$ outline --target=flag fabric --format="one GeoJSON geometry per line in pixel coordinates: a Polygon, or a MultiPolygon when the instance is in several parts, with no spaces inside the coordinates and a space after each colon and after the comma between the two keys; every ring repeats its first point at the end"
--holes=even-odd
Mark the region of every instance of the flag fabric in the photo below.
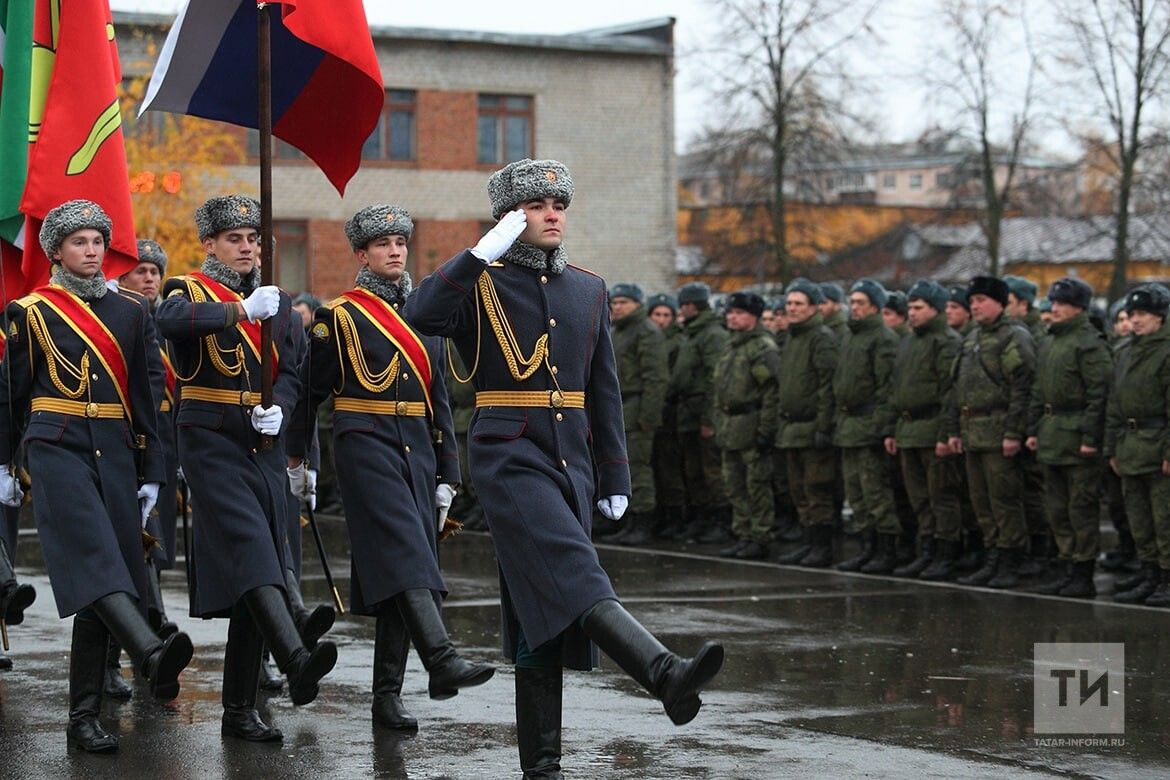
{"type": "MultiPolygon", "coordinates": [[[[361,148],[378,123],[383,106],[385,91],[362,0],[275,0],[282,13],[271,15],[272,134],[302,151],[314,161],[341,195],[361,163],[361,148]]],[[[198,0],[197,7],[189,0],[170,30],[153,73],[141,111],[152,109],[207,118],[253,128],[258,128],[257,0],[198,0]]]]}
{"type": "Polygon", "coordinates": [[[49,280],[49,264],[37,240],[41,222],[49,210],[68,200],[84,197],[101,205],[113,222],[113,233],[102,268],[107,278],[115,278],[137,265],[137,251],[118,96],[121,74],[108,0],[35,0],[31,84],[28,129],[28,168],[20,209],[27,216],[22,267],[26,289],[33,289],[49,280]]]}
{"type": "Polygon", "coordinates": [[[26,177],[28,145],[28,115],[31,73],[33,14],[32,4],[23,0],[0,0],[0,256],[3,264],[0,268],[0,297],[7,298],[9,288],[19,293],[25,290],[21,268],[21,247],[23,243],[24,216],[19,209],[26,177]]]}

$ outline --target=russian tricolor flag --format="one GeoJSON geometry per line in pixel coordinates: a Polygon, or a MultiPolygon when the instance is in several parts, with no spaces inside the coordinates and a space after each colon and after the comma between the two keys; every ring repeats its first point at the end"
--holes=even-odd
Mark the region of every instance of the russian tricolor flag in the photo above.
{"type": "MultiPolygon", "coordinates": [[[[267,4],[281,7],[282,13],[271,18],[272,132],[313,159],[340,194],[361,163],[361,148],[377,124],[386,94],[361,0],[270,0],[267,4]]],[[[170,30],[149,85],[141,112],[152,109],[207,118],[257,129],[258,123],[257,8],[260,0],[189,0],[170,30]]]]}

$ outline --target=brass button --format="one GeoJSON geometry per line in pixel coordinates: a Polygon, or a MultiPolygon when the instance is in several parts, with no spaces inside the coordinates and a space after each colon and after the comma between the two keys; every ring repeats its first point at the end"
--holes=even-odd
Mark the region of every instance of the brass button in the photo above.
{"type": "Polygon", "coordinates": [[[558,373],[559,369],[556,365],[554,365],[550,367],[550,369],[551,373],[555,375],[558,373]]]}
{"type": "Polygon", "coordinates": [[[557,323],[555,318],[550,318],[549,323],[550,327],[556,327],[557,323]]]}
{"type": "Polygon", "coordinates": [[[564,395],[559,391],[552,391],[550,395],[550,403],[553,408],[562,408],[564,405],[564,395]]]}
{"type": "Polygon", "coordinates": [[[91,402],[86,404],[85,409],[85,413],[86,417],[91,418],[96,418],[99,413],[99,408],[97,403],[91,402]]]}
{"type": "Polygon", "coordinates": [[[240,391],[240,405],[247,407],[254,406],[250,402],[251,393],[247,391],[240,391]]]}
{"type": "Polygon", "coordinates": [[[548,279],[547,275],[542,275],[540,278],[540,282],[543,284],[547,284],[548,283],[548,279]]]}
{"type": "Polygon", "coordinates": [[[96,449],[95,452],[95,456],[99,458],[102,457],[102,452],[100,449],[96,449]]]}
{"type": "Polygon", "coordinates": [[[405,416],[407,412],[408,408],[406,401],[400,401],[396,403],[395,410],[396,415],[401,416],[405,416]]]}
{"type": "Polygon", "coordinates": [[[558,412],[555,415],[555,419],[558,421],[563,421],[564,418],[562,413],[558,412]]]}
{"type": "Polygon", "coordinates": [[[565,459],[561,459],[561,464],[563,468],[567,468],[567,462],[565,459]]]}
{"type": "Polygon", "coordinates": [[[411,452],[411,448],[409,445],[405,445],[404,447],[404,451],[407,453],[409,453],[411,452]]]}

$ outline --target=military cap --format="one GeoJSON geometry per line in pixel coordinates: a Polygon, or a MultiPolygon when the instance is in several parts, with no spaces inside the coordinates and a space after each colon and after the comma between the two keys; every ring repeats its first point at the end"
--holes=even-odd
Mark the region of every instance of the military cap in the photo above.
{"type": "Polygon", "coordinates": [[[677,313],[678,309],[678,302],[675,296],[665,293],[658,293],[648,297],[646,302],[646,306],[649,312],[660,306],[665,306],[671,309],[672,312],[677,313]]]}
{"type": "Polygon", "coordinates": [[[883,308],[894,312],[900,316],[906,317],[908,313],[908,298],[905,292],[897,290],[888,291],[886,304],[883,308]]]}
{"type": "Polygon", "coordinates": [[[645,297],[643,289],[638,285],[634,283],[620,283],[614,285],[609,292],[609,296],[610,300],[620,297],[628,298],[642,304],[645,297]]]}
{"type": "Polygon", "coordinates": [[[386,204],[375,204],[360,209],[345,223],[344,230],[352,250],[356,251],[364,249],[374,240],[392,235],[403,235],[409,242],[413,231],[413,222],[409,213],[403,207],[386,204]]]}
{"type": "Polygon", "coordinates": [[[209,198],[195,211],[195,220],[200,242],[226,231],[242,228],[250,228],[259,231],[261,226],[260,204],[254,199],[244,195],[233,194],[209,198]]]}
{"type": "Polygon", "coordinates": [[[1051,312],[1052,310],[1052,300],[1047,297],[1042,297],[1037,300],[1035,305],[1038,312],[1042,313],[1051,312]]]}
{"type": "Polygon", "coordinates": [[[821,286],[803,277],[798,277],[790,282],[785,291],[786,296],[795,293],[802,293],[808,297],[811,304],[817,305],[823,302],[824,298],[821,286]]]}
{"type": "Polygon", "coordinates": [[[750,292],[737,292],[728,296],[725,302],[725,310],[738,309],[745,311],[757,317],[761,316],[765,307],[764,299],[760,295],[750,292]]]}
{"type": "Polygon", "coordinates": [[[1079,278],[1069,277],[1060,277],[1051,286],[1047,298],[1049,302],[1063,302],[1077,307],[1081,309],[1088,309],[1092,301],[1093,289],[1089,284],[1079,278]]]}
{"type": "Polygon", "coordinates": [[[1158,283],[1145,283],[1128,293],[1125,299],[1125,309],[1128,314],[1136,311],[1144,311],[1165,319],[1170,308],[1170,290],[1158,283]]]}
{"type": "Polygon", "coordinates": [[[772,299],[769,304],[770,308],[775,312],[782,312],[786,310],[787,298],[787,294],[782,294],[772,299]]]}
{"type": "Polygon", "coordinates": [[[1038,293],[1038,288],[1035,283],[1023,277],[1012,275],[1007,275],[1002,278],[1007,286],[1010,293],[1014,295],[1017,299],[1027,301],[1029,304],[1034,303],[1038,293]]]}
{"type": "Polygon", "coordinates": [[[977,276],[972,278],[967,288],[968,298],[978,295],[983,295],[995,300],[1006,307],[1008,303],[1009,288],[1005,281],[997,277],[991,276],[977,276]]]}
{"type": "Polygon", "coordinates": [[[948,289],[949,301],[960,305],[969,310],[970,309],[969,300],[969,294],[966,287],[959,286],[955,286],[948,289]]]}
{"type": "Polygon", "coordinates": [[[951,298],[951,293],[933,280],[920,279],[912,286],[907,294],[908,301],[917,300],[922,300],[938,312],[945,311],[946,304],[951,298]]]}
{"type": "Polygon", "coordinates": [[[308,292],[302,292],[291,300],[291,305],[295,306],[299,304],[303,304],[309,307],[311,311],[315,311],[323,306],[322,302],[319,298],[308,292]]]}
{"type": "Polygon", "coordinates": [[[850,294],[857,292],[864,294],[874,306],[880,309],[884,308],[887,302],[888,294],[884,287],[878,282],[869,278],[863,278],[854,283],[850,289],[850,294]]]}
{"type": "Polygon", "coordinates": [[[137,244],[138,258],[140,263],[147,262],[154,264],[158,267],[160,275],[165,277],[168,262],[168,258],[162,247],[155,241],[151,239],[138,239],[137,244]]]}
{"type": "Polygon", "coordinates": [[[684,284],[680,289],[678,295],[678,301],[680,305],[686,303],[709,303],[711,294],[710,288],[706,283],[697,281],[684,284]]]}
{"type": "Polygon", "coordinates": [[[1113,302],[1108,309],[1108,320],[1110,324],[1115,324],[1121,313],[1125,310],[1126,298],[1124,297],[1113,302]]]}
{"type": "Polygon", "coordinates": [[[85,229],[93,229],[101,233],[108,248],[111,239],[112,222],[101,206],[91,200],[75,199],[64,203],[52,209],[46,214],[39,232],[39,241],[46,256],[52,261],[66,237],[75,232],[85,229]]]}
{"type": "Polygon", "coordinates": [[[509,164],[489,177],[488,192],[493,216],[498,219],[515,206],[533,200],[548,198],[555,198],[569,205],[574,193],[574,184],[567,167],[561,162],[554,160],[534,160],[526,158],[509,164]]]}
{"type": "Polygon", "coordinates": [[[832,301],[838,303],[843,303],[845,296],[843,288],[838,284],[831,282],[824,282],[819,285],[822,295],[823,301],[832,301]]]}

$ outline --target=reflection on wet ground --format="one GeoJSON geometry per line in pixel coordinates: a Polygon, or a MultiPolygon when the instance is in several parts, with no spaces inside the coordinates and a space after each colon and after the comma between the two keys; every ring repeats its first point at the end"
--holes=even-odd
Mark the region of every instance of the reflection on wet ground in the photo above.
{"type": "MultiPolygon", "coordinates": [[[[569,776],[671,778],[776,777],[797,774],[831,775],[984,777],[996,773],[1074,776],[1164,776],[1170,768],[1170,686],[1157,674],[1170,650],[1170,612],[813,571],[760,563],[734,562],[692,553],[636,551],[601,546],[602,560],[630,608],[673,649],[692,651],[708,636],[723,640],[729,659],[699,718],[687,727],[673,728],[657,704],[605,659],[600,673],[566,675],[564,761],[569,776]],[[1032,645],[1038,642],[1124,642],[1126,657],[1124,745],[1105,747],[1040,747],[1033,732],[1032,645]]],[[[491,682],[443,703],[427,699],[425,671],[412,655],[403,698],[423,726],[418,735],[404,737],[370,727],[369,684],[373,620],[343,616],[332,634],[340,646],[340,662],[312,706],[294,709],[284,695],[267,698],[266,711],[287,736],[282,746],[240,744],[219,738],[219,687],[226,622],[183,619],[186,596],[182,570],[165,574],[168,607],[193,637],[197,651],[178,701],[160,706],[139,694],[127,705],[106,704],[104,722],[122,738],[122,752],[115,759],[67,754],[64,739],[69,621],[57,621],[33,534],[23,532],[18,569],[41,593],[25,624],[11,630],[16,669],[0,675],[0,776],[37,777],[111,773],[171,777],[234,775],[428,777],[517,777],[511,669],[504,667],[491,682]]],[[[476,659],[498,660],[498,582],[491,542],[486,535],[465,534],[443,545],[442,560],[451,594],[445,612],[453,637],[476,659]]],[[[326,544],[343,593],[348,589],[344,528],[338,520],[322,520],[326,544]]],[[[319,565],[306,559],[305,600],[328,600],[319,565]]]]}

